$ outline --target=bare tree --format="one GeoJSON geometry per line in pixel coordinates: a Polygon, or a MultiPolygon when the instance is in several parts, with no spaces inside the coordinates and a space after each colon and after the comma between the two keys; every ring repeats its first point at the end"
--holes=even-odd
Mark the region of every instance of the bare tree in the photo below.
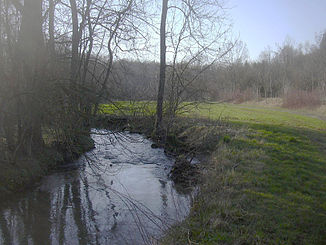
{"type": "Polygon", "coordinates": [[[169,102],[167,112],[172,120],[183,101],[192,100],[202,94],[201,89],[195,91],[193,86],[209,68],[213,66],[218,61],[220,62],[233,47],[235,45],[230,38],[229,33],[230,28],[225,18],[225,11],[221,1],[210,0],[202,1],[173,1],[169,0],[169,7],[166,0],[162,2],[161,28],[160,31],[160,55],[161,63],[159,87],[157,102],[156,133],[162,133],[162,123],[165,77],[165,73],[168,72],[168,93],[167,97],[169,102]],[[166,54],[169,54],[169,60],[166,65],[166,54]],[[168,31],[165,30],[167,25],[168,31]]]}
{"type": "Polygon", "coordinates": [[[157,135],[161,134],[162,127],[163,107],[164,87],[165,87],[166,71],[166,23],[168,7],[168,0],[162,0],[162,10],[161,17],[160,38],[160,66],[159,85],[157,101],[157,113],[155,130],[157,135]]]}

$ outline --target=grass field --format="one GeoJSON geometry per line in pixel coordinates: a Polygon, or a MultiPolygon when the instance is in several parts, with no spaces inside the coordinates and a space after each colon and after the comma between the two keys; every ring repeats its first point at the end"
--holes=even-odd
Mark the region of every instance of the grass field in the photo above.
{"type": "MultiPolygon", "coordinates": [[[[301,111],[291,111],[282,109],[248,105],[218,104],[200,104],[197,108],[181,115],[193,118],[207,118],[218,121],[215,126],[207,125],[200,120],[175,131],[176,135],[192,144],[195,138],[195,144],[202,148],[210,149],[210,159],[203,167],[203,182],[200,187],[201,191],[194,203],[190,216],[181,224],[175,227],[163,240],[163,244],[326,244],[326,122],[321,119],[324,115],[308,114],[301,111]]],[[[144,108],[145,103],[129,105],[125,102],[120,102],[129,115],[136,108],[144,108]]],[[[154,104],[152,102],[145,111],[153,113],[154,104]]],[[[107,112],[112,113],[112,108],[106,107],[107,112]]]]}
{"type": "MultiPolygon", "coordinates": [[[[265,124],[289,127],[303,128],[317,130],[326,130],[326,111],[318,112],[303,110],[297,111],[287,110],[277,107],[260,106],[247,104],[247,105],[224,103],[201,103],[195,106],[189,106],[186,111],[180,113],[181,116],[186,116],[198,118],[207,118],[215,120],[219,119],[223,119],[231,122],[265,124]]],[[[120,101],[113,104],[102,105],[100,109],[104,113],[120,115],[153,115],[155,112],[155,102],[147,102],[143,101],[139,102],[130,102],[120,101]]]]}
{"type": "Polygon", "coordinates": [[[326,130],[326,121],[321,119],[324,115],[321,114],[319,118],[316,114],[306,115],[304,114],[308,114],[301,111],[296,111],[286,110],[279,108],[271,108],[259,106],[242,105],[228,104],[200,104],[198,110],[193,112],[200,117],[207,117],[213,119],[223,118],[233,122],[264,124],[275,125],[280,126],[302,128],[318,130],[326,130]]]}

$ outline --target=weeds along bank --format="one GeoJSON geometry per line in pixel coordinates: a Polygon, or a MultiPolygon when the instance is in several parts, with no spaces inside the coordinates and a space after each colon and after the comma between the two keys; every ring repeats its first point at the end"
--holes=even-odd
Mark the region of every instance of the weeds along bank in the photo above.
{"type": "MultiPolygon", "coordinates": [[[[319,119],[282,111],[244,108],[229,105],[226,111],[231,115],[225,120],[219,120],[222,109],[217,106],[210,109],[210,120],[198,119],[208,117],[208,112],[203,110],[197,111],[196,118],[179,118],[167,137],[168,147],[184,151],[184,154],[206,154],[210,156],[209,160],[201,164],[200,169],[201,177],[200,192],[195,201],[190,215],[184,222],[174,227],[162,240],[162,244],[324,244],[326,238],[326,123],[319,119]]],[[[136,120],[137,124],[130,122],[127,130],[141,131],[147,128],[146,120],[136,120]]]]}
{"type": "Polygon", "coordinates": [[[17,157],[16,161],[1,164],[0,179],[0,198],[8,198],[13,193],[24,190],[27,188],[32,186],[43,177],[47,175],[50,171],[54,169],[59,165],[75,160],[84,153],[94,147],[94,143],[88,133],[75,138],[74,144],[68,146],[58,142],[54,142],[47,144],[43,147],[42,151],[29,157],[17,157]]]}

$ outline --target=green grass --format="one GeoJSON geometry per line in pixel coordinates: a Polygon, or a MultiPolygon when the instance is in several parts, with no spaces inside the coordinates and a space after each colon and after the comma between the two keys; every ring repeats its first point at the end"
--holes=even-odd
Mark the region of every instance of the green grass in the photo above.
{"type": "Polygon", "coordinates": [[[133,116],[152,115],[155,113],[155,109],[156,103],[152,101],[140,101],[136,102],[130,101],[116,101],[116,102],[108,104],[104,104],[100,105],[99,109],[101,113],[106,114],[108,114],[120,116],[132,115],[133,116]]]}
{"type": "Polygon", "coordinates": [[[175,227],[173,232],[165,238],[164,244],[219,244],[325,244],[326,239],[326,132],[291,127],[243,122],[229,125],[224,129],[216,139],[217,145],[208,164],[205,165],[204,182],[201,186],[201,191],[187,220],[177,227],[175,227]]]}
{"type": "Polygon", "coordinates": [[[205,117],[213,119],[227,119],[233,122],[242,122],[273,125],[289,127],[296,127],[312,129],[321,130],[326,130],[326,123],[325,121],[315,117],[297,114],[293,111],[285,111],[281,109],[268,108],[260,107],[251,107],[247,105],[223,104],[217,104],[200,104],[199,109],[190,113],[191,114],[195,113],[196,117],[205,117]]]}
{"type": "MultiPolygon", "coordinates": [[[[309,116],[298,114],[294,111],[286,110],[280,108],[258,107],[256,106],[240,105],[225,103],[201,103],[194,107],[189,106],[185,112],[179,111],[180,115],[199,118],[208,118],[213,120],[222,119],[233,122],[263,124],[290,127],[294,127],[318,130],[326,130],[326,122],[315,116],[309,116]]],[[[130,101],[118,101],[113,104],[103,104],[100,108],[101,112],[106,114],[125,115],[151,115],[155,114],[155,109],[156,103],[152,101],[128,102],[130,101]]],[[[182,104],[186,106],[186,103],[182,104]]]]}
{"type": "MultiPolygon", "coordinates": [[[[200,192],[195,201],[189,217],[182,223],[173,228],[169,234],[163,239],[162,244],[326,244],[326,122],[318,118],[280,109],[252,107],[245,105],[221,104],[200,104],[199,107],[182,115],[193,118],[206,118],[222,122],[215,125],[207,124],[202,120],[193,121],[186,126],[181,126],[173,133],[188,144],[202,150],[209,149],[211,159],[204,165],[203,182],[200,187],[200,192]]],[[[130,112],[134,109],[121,102],[130,112]]]]}

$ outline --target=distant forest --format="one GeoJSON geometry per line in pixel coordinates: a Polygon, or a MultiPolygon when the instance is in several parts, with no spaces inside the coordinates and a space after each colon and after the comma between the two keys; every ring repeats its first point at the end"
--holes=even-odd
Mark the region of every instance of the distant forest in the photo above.
{"type": "MultiPolygon", "coordinates": [[[[219,101],[223,100],[240,102],[253,99],[282,97],[289,93],[304,92],[311,93],[312,96],[326,97],[326,33],[323,33],[314,45],[307,44],[293,45],[290,40],[276,50],[268,49],[261,52],[258,60],[254,61],[248,61],[245,48],[242,42],[238,42],[235,47],[228,55],[228,60],[212,65],[198,76],[195,81],[188,86],[184,88],[182,95],[184,100],[194,101],[195,100],[202,100],[219,101]]],[[[159,63],[128,60],[119,60],[114,63],[112,82],[110,83],[109,88],[112,97],[116,100],[155,100],[157,95],[157,89],[159,69],[159,63]]],[[[204,68],[194,64],[184,72],[183,77],[185,84],[192,79],[194,74],[198,74],[204,68]]],[[[167,97],[173,83],[169,77],[172,71],[167,68],[167,97]]],[[[178,63],[178,70],[182,70],[184,64],[178,63]]]]}

